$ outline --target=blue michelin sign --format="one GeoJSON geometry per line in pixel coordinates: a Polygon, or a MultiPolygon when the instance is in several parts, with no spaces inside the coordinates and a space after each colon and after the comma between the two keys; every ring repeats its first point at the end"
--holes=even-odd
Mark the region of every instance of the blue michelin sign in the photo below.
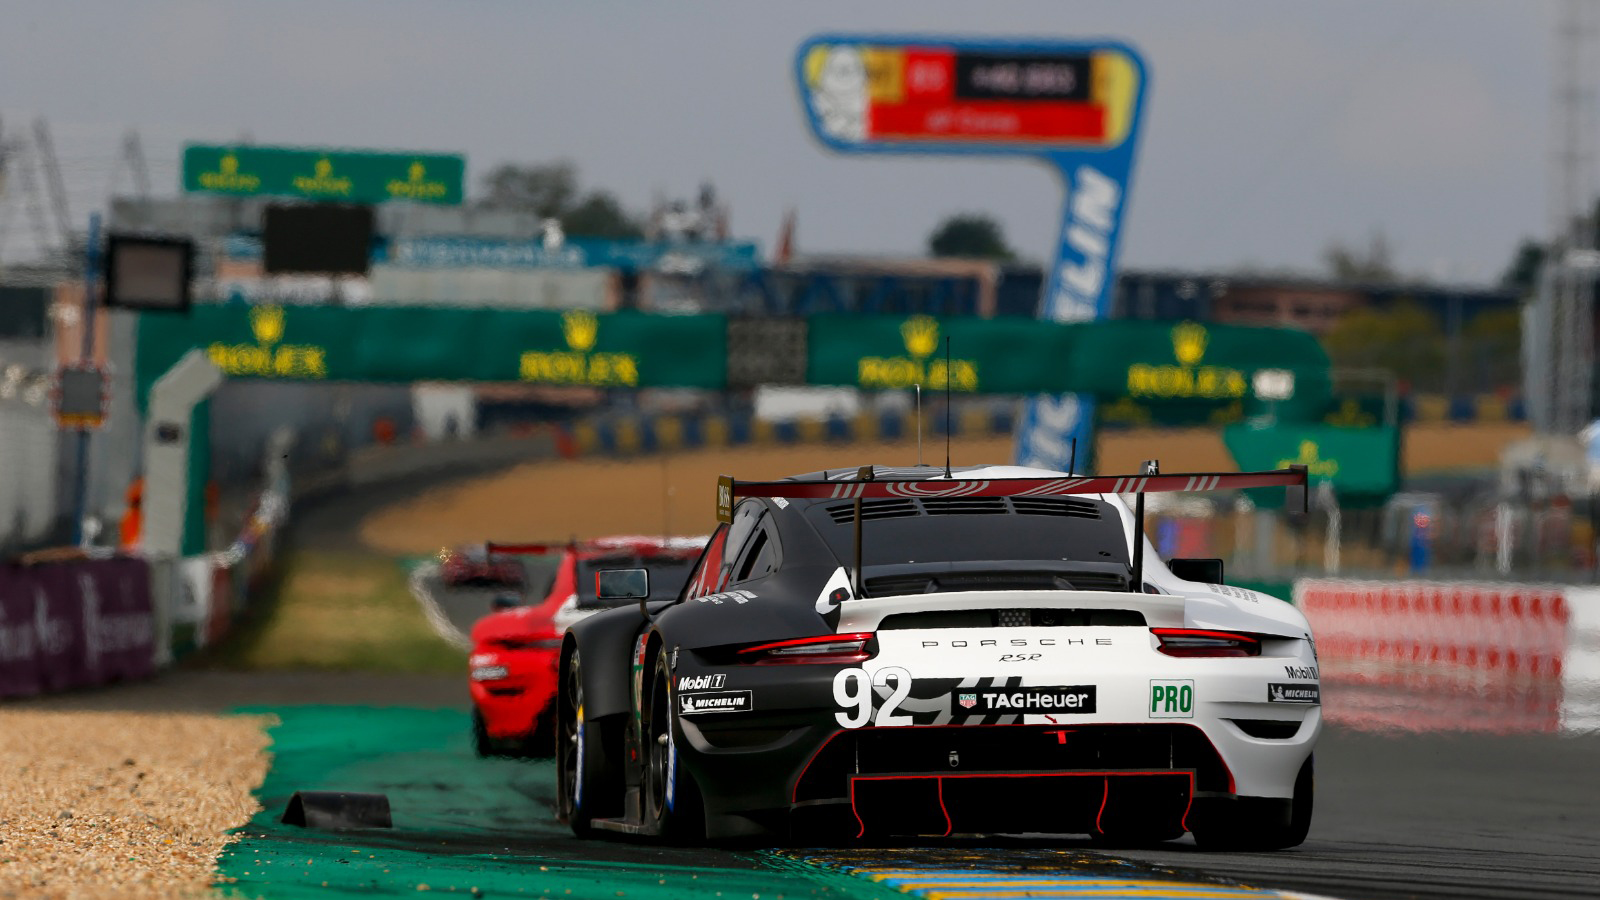
{"type": "Polygon", "coordinates": [[[412,268],[478,266],[495,268],[606,267],[632,271],[668,271],[690,273],[706,270],[751,272],[760,266],[759,251],[754,243],[643,242],[572,238],[553,248],[538,240],[504,240],[469,237],[420,237],[395,239],[390,242],[383,262],[412,268]]]}
{"type": "MultiPolygon", "coordinates": [[[[810,39],[799,48],[794,69],[802,107],[815,137],[831,149],[851,153],[950,153],[1023,155],[1039,159],[1059,172],[1067,189],[1057,252],[1040,306],[1040,319],[1065,323],[1109,316],[1122,218],[1127,201],[1148,79],[1142,57],[1129,45],[1114,41],[981,40],[928,36],[829,35],[810,39]]],[[[1079,395],[1037,396],[1026,399],[1014,455],[1019,464],[1062,470],[1076,457],[1082,470],[1092,453],[1093,398],[1079,395]]]]}
{"type": "MultiPolygon", "coordinates": [[[[706,269],[743,273],[757,270],[761,261],[757,245],[751,242],[703,243],[627,241],[573,238],[551,248],[538,239],[501,239],[470,236],[431,236],[382,240],[375,245],[372,262],[417,268],[583,268],[602,267],[626,270],[694,274],[706,269]]],[[[234,259],[255,259],[261,256],[261,242],[252,236],[234,235],[224,240],[225,255],[234,259]]]]}

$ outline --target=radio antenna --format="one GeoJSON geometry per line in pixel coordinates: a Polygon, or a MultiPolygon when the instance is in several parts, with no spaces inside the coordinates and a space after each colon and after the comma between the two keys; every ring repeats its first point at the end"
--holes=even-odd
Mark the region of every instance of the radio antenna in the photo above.
{"type": "Polygon", "coordinates": [[[946,454],[945,477],[952,478],[950,458],[951,434],[951,360],[950,337],[947,333],[945,337],[946,363],[945,375],[946,385],[946,454]]]}
{"type": "Polygon", "coordinates": [[[924,466],[922,443],[923,431],[921,397],[921,387],[919,383],[914,385],[915,391],[915,411],[917,435],[917,448],[918,452],[917,467],[924,466]]]}
{"type": "Polygon", "coordinates": [[[1076,437],[1069,438],[1069,465],[1067,470],[1068,474],[1076,474],[1075,469],[1076,445],[1076,437]]]}

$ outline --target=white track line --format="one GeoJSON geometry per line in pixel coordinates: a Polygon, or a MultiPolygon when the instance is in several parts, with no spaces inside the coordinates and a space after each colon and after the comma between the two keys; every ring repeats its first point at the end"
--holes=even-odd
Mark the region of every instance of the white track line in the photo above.
{"type": "Polygon", "coordinates": [[[418,566],[412,570],[409,580],[410,591],[417,600],[432,629],[446,642],[459,649],[470,650],[472,645],[470,638],[462,633],[452,624],[444,613],[428,587],[428,580],[439,573],[438,563],[427,563],[418,566]]]}

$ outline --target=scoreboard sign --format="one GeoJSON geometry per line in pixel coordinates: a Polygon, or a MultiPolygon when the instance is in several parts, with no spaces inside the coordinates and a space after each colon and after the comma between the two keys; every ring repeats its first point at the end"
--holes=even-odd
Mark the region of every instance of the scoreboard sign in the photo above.
{"type": "MultiPolygon", "coordinates": [[[[796,77],[803,109],[815,137],[833,150],[855,153],[954,153],[1034,156],[1058,171],[1068,192],[1062,213],[1057,252],[1040,305],[1039,318],[1060,323],[1099,319],[1109,316],[1123,211],[1129,189],[1147,77],[1142,59],[1131,46],[1111,41],[1090,42],[833,35],[815,38],[800,46],[796,59],[796,77]]],[[[1072,458],[1086,462],[1092,449],[1093,400],[1089,396],[1035,396],[1028,399],[1020,421],[1015,456],[1018,463],[1063,470],[1072,458]]]]}
{"type": "Polygon", "coordinates": [[[799,61],[802,92],[817,136],[837,149],[976,149],[1035,153],[1053,147],[1104,149],[1119,146],[1130,138],[1140,85],[1140,65],[1130,51],[1117,47],[1060,47],[1048,50],[1038,45],[972,45],[935,42],[896,43],[869,39],[820,39],[805,45],[799,61]]]}

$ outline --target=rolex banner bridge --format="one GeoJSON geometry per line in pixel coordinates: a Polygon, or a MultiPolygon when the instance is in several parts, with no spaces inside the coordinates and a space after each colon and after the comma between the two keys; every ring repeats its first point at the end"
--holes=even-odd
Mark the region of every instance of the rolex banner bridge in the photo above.
{"type": "Polygon", "coordinates": [[[1060,324],[1019,318],[942,320],[927,316],[893,317],[818,315],[796,319],[747,319],[717,315],[675,315],[442,308],[198,306],[187,315],[143,314],[139,325],[136,378],[141,405],[156,380],[191,349],[200,349],[226,376],[279,379],[403,382],[441,380],[623,388],[681,387],[717,390],[769,385],[849,386],[869,390],[922,388],[974,394],[1081,393],[1160,404],[1186,404],[1216,410],[1233,419],[1269,410],[1281,421],[1308,421],[1319,417],[1332,396],[1327,355],[1311,335],[1290,329],[1119,321],[1060,324]],[[1265,371],[1282,390],[1270,398],[1258,397],[1255,386],[1265,371]]]}
{"type": "MultiPolygon", "coordinates": [[[[1096,320],[1064,324],[1017,318],[940,320],[929,316],[891,317],[824,315],[790,319],[476,308],[203,305],[184,314],[140,313],[136,338],[135,389],[138,406],[148,419],[146,459],[182,460],[188,483],[149,492],[180,501],[164,533],[185,557],[204,551],[201,489],[208,469],[205,390],[173,405],[180,371],[207,368],[215,377],[370,382],[463,381],[630,389],[645,388],[740,389],[763,385],[849,386],[866,390],[945,389],[966,394],[1079,394],[1201,411],[1202,416],[1230,422],[1268,411],[1277,422],[1310,422],[1321,415],[1331,400],[1328,358],[1312,335],[1288,329],[1096,320]],[[1257,381],[1279,386],[1270,397],[1258,396],[1257,381]]],[[[1092,460],[1092,447],[1084,447],[1079,461],[1092,460]]]]}

